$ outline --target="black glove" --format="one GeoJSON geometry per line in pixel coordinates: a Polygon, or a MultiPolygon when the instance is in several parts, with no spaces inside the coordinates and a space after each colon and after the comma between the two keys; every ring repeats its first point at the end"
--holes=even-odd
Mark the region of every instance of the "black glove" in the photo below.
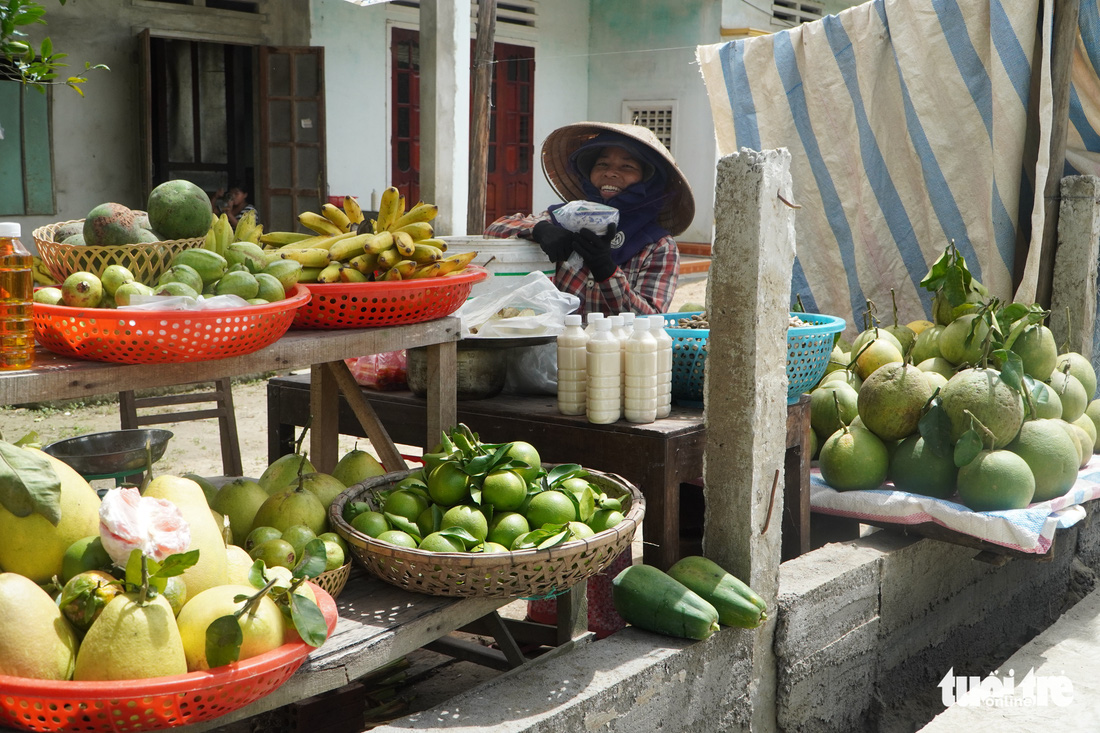
{"type": "Polygon", "coordinates": [[[617,268],[611,257],[611,242],[615,234],[615,227],[611,226],[605,235],[598,235],[587,229],[583,229],[573,236],[573,248],[583,259],[597,282],[603,282],[612,276],[617,268]]]}
{"type": "Polygon", "coordinates": [[[533,238],[552,262],[559,262],[566,260],[573,251],[573,233],[548,221],[540,221],[533,228],[533,238]]]}

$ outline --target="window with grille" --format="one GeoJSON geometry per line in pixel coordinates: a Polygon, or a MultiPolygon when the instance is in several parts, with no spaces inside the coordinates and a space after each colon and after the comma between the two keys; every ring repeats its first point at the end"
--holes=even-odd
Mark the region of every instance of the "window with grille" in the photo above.
{"type": "MultiPolygon", "coordinates": [[[[496,23],[531,28],[536,28],[538,0],[510,0],[502,1],[498,0],[496,11],[496,23]]],[[[391,0],[390,5],[419,9],[419,0],[391,0]]],[[[478,4],[475,0],[471,5],[471,17],[476,19],[478,14],[478,4]]],[[[354,2],[357,0],[348,0],[354,2]]]]}
{"type": "Polygon", "coordinates": [[[673,151],[674,135],[673,125],[674,121],[674,103],[670,101],[656,101],[634,102],[628,101],[623,103],[623,119],[624,123],[640,125],[649,128],[669,150],[673,151]]]}
{"type": "Polygon", "coordinates": [[[790,27],[817,20],[824,16],[824,7],[823,3],[810,0],[773,0],[772,7],[773,24],[779,25],[783,27],[790,27]]]}
{"type": "MultiPolygon", "coordinates": [[[[255,14],[259,13],[259,0],[207,0],[200,4],[207,8],[240,12],[255,14]]],[[[179,5],[201,5],[195,0],[147,0],[150,2],[158,2],[179,5]]]]}

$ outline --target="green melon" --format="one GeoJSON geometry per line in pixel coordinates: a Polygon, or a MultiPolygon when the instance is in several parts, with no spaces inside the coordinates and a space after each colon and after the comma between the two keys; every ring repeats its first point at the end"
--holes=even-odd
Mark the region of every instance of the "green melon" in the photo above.
{"type": "Polygon", "coordinates": [[[94,246],[118,246],[138,242],[141,229],[132,210],[121,204],[108,202],[98,205],[90,211],[85,219],[82,233],[86,244],[94,246]]]}
{"type": "Polygon", "coordinates": [[[149,195],[147,207],[148,217],[152,230],[169,240],[203,237],[211,227],[212,209],[208,195],[198,185],[182,179],[175,179],[158,185],[149,195]]]}

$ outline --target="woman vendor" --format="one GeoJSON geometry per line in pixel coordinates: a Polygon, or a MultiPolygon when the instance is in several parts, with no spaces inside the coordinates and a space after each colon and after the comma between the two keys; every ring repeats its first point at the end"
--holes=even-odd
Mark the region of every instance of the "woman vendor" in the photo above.
{"type": "Polygon", "coordinates": [[[564,205],[555,204],[539,215],[516,215],[500,218],[486,228],[486,236],[532,238],[556,265],[554,280],[559,289],[581,297],[581,312],[653,314],[667,312],[675,291],[680,258],[674,236],[684,231],[694,219],[694,202],[691,188],[667,149],[647,127],[590,121],[563,126],[550,134],[542,146],[542,164],[545,175],[556,193],[566,202],[579,200],[604,204],[619,210],[619,223],[601,236],[585,228],[576,234],[560,225],[553,213],[564,205]]]}

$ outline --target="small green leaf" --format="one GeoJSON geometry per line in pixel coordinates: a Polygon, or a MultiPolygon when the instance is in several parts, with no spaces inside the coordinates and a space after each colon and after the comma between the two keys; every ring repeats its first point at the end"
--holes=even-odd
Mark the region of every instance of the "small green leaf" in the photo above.
{"type": "Polygon", "coordinates": [[[1000,349],[992,354],[1001,362],[1000,378],[1003,382],[1017,392],[1023,394],[1025,389],[1023,381],[1024,377],[1022,358],[1014,352],[1003,349],[1000,349]]]}
{"type": "Polygon", "coordinates": [[[328,630],[323,613],[314,601],[294,592],[290,597],[290,608],[292,621],[296,630],[304,642],[316,648],[321,646],[327,638],[328,630]]]}
{"type": "Polygon", "coordinates": [[[264,572],[266,568],[266,563],[261,559],[256,559],[249,570],[248,579],[250,585],[257,589],[261,589],[266,585],[267,581],[264,572]]]}
{"type": "Polygon", "coordinates": [[[181,575],[189,568],[198,563],[200,551],[196,549],[188,552],[172,554],[167,557],[156,571],[152,571],[152,561],[150,564],[151,577],[160,578],[165,578],[181,575]]]}
{"type": "Polygon", "coordinates": [[[215,668],[238,661],[243,640],[243,634],[237,617],[231,614],[216,619],[207,627],[206,636],[206,655],[209,668],[215,668]]]}
{"type": "Polygon", "coordinates": [[[383,514],[394,528],[407,533],[414,537],[419,542],[422,538],[420,531],[416,524],[405,517],[388,513],[383,514]]]}
{"type": "Polygon", "coordinates": [[[954,450],[953,460],[957,468],[961,468],[973,461],[981,451],[983,447],[981,438],[976,430],[970,429],[962,435],[956,444],[954,450]]]}
{"type": "Polygon", "coordinates": [[[439,534],[459,540],[463,545],[467,550],[483,541],[472,535],[465,529],[457,526],[444,528],[439,530],[439,534]]]}
{"type": "Polygon", "coordinates": [[[52,464],[43,454],[0,441],[0,504],[17,517],[26,517],[34,513],[40,514],[56,527],[61,518],[60,496],[61,492],[61,481],[52,464]]]}
{"type": "Polygon", "coordinates": [[[326,567],[326,553],[324,541],[314,537],[306,544],[301,560],[293,567],[292,576],[296,578],[304,577],[314,578],[324,572],[326,567]]]}
{"type": "Polygon", "coordinates": [[[571,538],[572,534],[567,528],[553,535],[538,543],[537,548],[541,550],[566,542],[571,538]]]}
{"type": "Polygon", "coordinates": [[[552,486],[567,478],[579,475],[586,476],[589,474],[579,464],[559,464],[549,471],[546,477],[548,484],[552,486]]]}
{"type": "Polygon", "coordinates": [[[949,250],[945,250],[932,266],[921,282],[921,286],[933,293],[940,288],[950,266],[949,261],[949,250]]]}

